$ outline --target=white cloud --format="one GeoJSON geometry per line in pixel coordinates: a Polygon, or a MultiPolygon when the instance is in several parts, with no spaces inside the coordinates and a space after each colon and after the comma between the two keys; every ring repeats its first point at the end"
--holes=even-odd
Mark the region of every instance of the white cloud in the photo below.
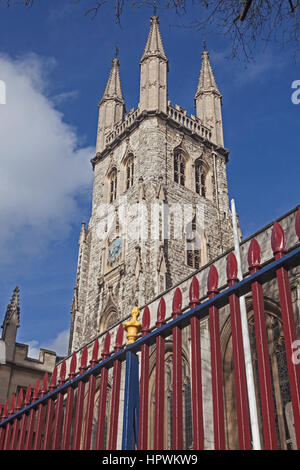
{"type": "Polygon", "coordinates": [[[28,357],[38,359],[39,357],[39,350],[40,352],[39,342],[36,340],[32,340],[27,343],[28,347],[29,345],[28,353],[28,357]]]}
{"type": "MultiPolygon", "coordinates": [[[[90,186],[92,178],[90,159],[94,152],[94,148],[78,148],[79,140],[75,130],[63,121],[63,115],[55,107],[55,101],[48,98],[46,93],[49,83],[49,71],[56,63],[50,59],[44,60],[33,54],[16,60],[0,53],[0,79],[6,83],[6,105],[0,105],[0,216],[1,220],[0,239],[0,250],[1,262],[15,260],[21,254],[38,254],[49,245],[50,241],[61,240],[68,234],[74,217],[78,210],[77,197],[90,186]]],[[[74,96],[74,92],[70,91],[65,96],[74,96]]]]}
{"type": "Polygon", "coordinates": [[[52,97],[52,101],[57,105],[58,105],[67,100],[78,98],[79,94],[80,93],[76,90],[72,90],[74,91],[63,92],[56,95],[52,97]]]}
{"type": "Polygon", "coordinates": [[[58,333],[54,339],[50,339],[49,341],[40,343],[36,340],[32,340],[28,342],[29,350],[28,355],[29,357],[38,359],[39,357],[40,348],[41,348],[56,352],[57,356],[66,356],[68,351],[69,338],[70,330],[65,330],[58,333]]]}

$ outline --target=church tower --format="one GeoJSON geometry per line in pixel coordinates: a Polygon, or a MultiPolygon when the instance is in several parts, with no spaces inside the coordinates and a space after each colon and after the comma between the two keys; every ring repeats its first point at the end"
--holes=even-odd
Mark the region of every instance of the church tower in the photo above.
{"type": "Polygon", "coordinates": [[[195,96],[196,115],[189,116],[184,108],[168,101],[168,60],[163,44],[157,15],[150,18],[150,28],[144,51],[140,60],[140,96],[137,108],[130,110],[125,116],[125,103],[122,92],[119,68],[119,60],[115,58],[103,96],[100,102],[96,152],[92,162],[94,173],[92,212],[87,228],[83,222],[80,235],[77,274],[71,313],[70,352],[77,349],[121,319],[127,316],[135,303],[141,307],[156,296],[188,276],[233,245],[231,220],[229,208],[226,168],[229,152],[224,148],[221,111],[221,95],[217,87],[207,51],[202,52],[202,63],[199,81],[195,96]]]}

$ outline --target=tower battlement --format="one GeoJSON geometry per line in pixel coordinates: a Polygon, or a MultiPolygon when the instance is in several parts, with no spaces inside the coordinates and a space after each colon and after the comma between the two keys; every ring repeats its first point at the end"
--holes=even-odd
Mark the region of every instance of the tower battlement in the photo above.
{"type": "MultiPolygon", "coordinates": [[[[204,126],[199,118],[198,118],[192,114],[189,116],[187,115],[187,111],[178,105],[176,104],[174,108],[169,101],[168,103],[167,112],[168,117],[170,118],[180,125],[185,127],[192,132],[197,134],[209,141],[211,140],[212,134],[211,130],[211,126],[204,126]]],[[[141,116],[143,113],[139,108],[135,109],[129,111],[124,120],[114,125],[113,130],[106,136],[105,141],[106,145],[112,144],[114,140],[118,137],[137,121],[140,120],[141,116]]]]}

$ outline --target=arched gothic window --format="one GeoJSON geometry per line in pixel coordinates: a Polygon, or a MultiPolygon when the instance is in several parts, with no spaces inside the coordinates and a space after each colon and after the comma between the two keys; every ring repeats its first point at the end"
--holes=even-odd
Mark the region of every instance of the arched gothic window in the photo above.
{"type": "Polygon", "coordinates": [[[114,168],[110,174],[110,203],[111,203],[116,200],[117,192],[117,170],[115,169],[114,168]]]}
{"type": "Polygon", "coordinates": [[[202,160],[198,160],[195,165],[195,192],[204,197],[206,197],[206,174],[202,160]]]}
{"type": "Polygon", "coordinates": [[[126,189],[128,189],[133,185],[134,175],[134,158],[131,154],[127,160],[126,169],[126,189]]]}
{"type": "Polygon", "coordinates": [[[191,223],[188,224],[186,232],[186,238],[187,246],[186,244],[187,256],[187,265],[195,269],[199,269],[201,262],[200,240],[196,228],[196,217],[194,217],[191,223]]]}
{"type": "MultiPolygon", "coordinates": [[[[187,265],[195,269],[199,269],[200,265],[200,251],[201,250],[192,248],[187,250],[187,265]]],[[[191,242],[188,243],[191,244],[191,242]]]]}
{"type": "Polygon", "coordinates": [[[183,152],[176,152],[174,155],[174,181],[183,186],[185,186],[185,159],[182,153],[183,152]]]}

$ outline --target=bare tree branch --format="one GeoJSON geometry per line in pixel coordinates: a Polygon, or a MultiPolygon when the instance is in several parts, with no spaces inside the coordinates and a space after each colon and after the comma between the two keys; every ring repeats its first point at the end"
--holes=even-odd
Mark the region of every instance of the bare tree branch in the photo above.
{"type": "MultiPolygon", "coordinates": [[[[200,32],[204,35],[216,32],[229,37],[232,45],[232,55],[236,56],[240,54],[248,59],[258,42],[263,42],[267,44],[271,41],[275,41],[283,47],[287,45],[294,51],[294,55],[298,55],[300,34],[299,13],[300,0],[168,0],[64,0],[82,5],[84,14],[94,19],[105,5],[114,5],[114,20],[120,24],[125,7],[135,8],[152,7],[155,15],[157,7],[159,11],[172,9],[182,17],[187,13],[191,4],[199,10],[199,21],[196,17],[190,24],[185,26],[200,32]],[[93,4],[87,8],[87,3],[93,4]]],[[[12,5],[22,5],[29,8],[39,0],[0,0],[0,5],[5,4],[8,8],[12,5]]]]}

